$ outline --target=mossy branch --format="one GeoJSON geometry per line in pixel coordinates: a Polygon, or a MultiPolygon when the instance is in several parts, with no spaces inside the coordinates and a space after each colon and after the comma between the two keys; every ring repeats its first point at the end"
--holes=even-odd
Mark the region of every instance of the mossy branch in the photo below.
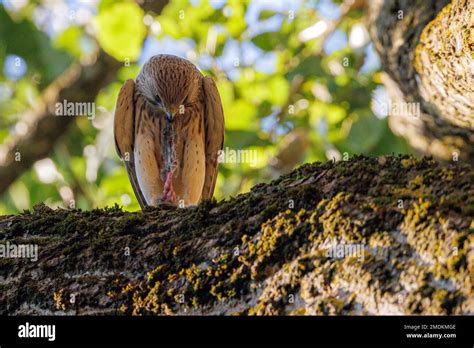
{"type": "Polygon", "coordinates": [[[470,166],[459,163],[441,165],[428,158],[418,160],[406,156],[372,158],[356,157],[348,161],[308,164],[268,184],[258,184],[250,192],[222,202],[207,201],[194,208],[162,210],[151,208],[143,212],[125,212],[117,207],[90,211],[50,209],[42,205],[21,215],[0,217],[0,237],[2,243],[38,245],[38,260],[0,258],[0,314],[244,314],[470,314],[474,312],[472,275],[474,262],[473,250],[474,174],[470,166]]]}

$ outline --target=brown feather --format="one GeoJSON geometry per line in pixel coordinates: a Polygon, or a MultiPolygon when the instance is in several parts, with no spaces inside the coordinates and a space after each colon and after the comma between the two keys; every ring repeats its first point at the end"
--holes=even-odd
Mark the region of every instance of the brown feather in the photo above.
{"type": "Polygon", "coordinates": [[[207,76],[202,79],[203,86],[204,102],[205,109],[204,114],[205,140],[206,166],[206,172],[204,185],[202,193],[202,199],[208,199],[212,197],[214,192],[218,170],[218,152],[223,149],[224,135],[224,115],[222,106],[220,96],[214,81],[211,77],[207,76]]]}
{"type": "Polygon", "coordinates": [[[137,181],[135,168],[134,149],[134,142],[135,138],[134,131],[135,116],[134,111],[134,99],[135,85],[133,80],[127,80],[120,90],[115,111],[114,120],[114,135],[116,150],[120,158],[124,161],[129,179],[138,201],[142,209],[146,208],[146,203],[137,181]]]}

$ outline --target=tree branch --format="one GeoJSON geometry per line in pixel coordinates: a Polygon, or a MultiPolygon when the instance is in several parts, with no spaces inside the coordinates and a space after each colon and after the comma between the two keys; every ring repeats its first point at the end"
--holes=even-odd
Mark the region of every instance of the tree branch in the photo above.
{"type": "Polygon", "coordinates": [[[375,1],[370,1],[369,17],[371,24],[371,34],[374,45],[381,58],[382,68],[387,74],[383,79],[393,103],[401,110],[403,105],[419,105],[419,113],[409,110],[392,115],[389,119],[390,126],[395,133],[406,138],[410,145],[422,153],[429,154],[443,160],[452,160],[456,155],[468,162],[474,163],[474,132],[473,77],[469,72],[473,63],[473,37],[468,33],[473,30],[472,19],[474,7],[469,0],[446,0],[421,2],[406,0],[375,1]]]}
{"type": "Polygon", "coordinates": [[[152,208],[136,213],[124,212],[117,208],[84,212],[77,210],[52,210],[43,205],[36,206],[33,212],[15,216],[0,217],[0,245],[38,245],[38,259],[0,257],[0,315],[77,314],[353,314],[472,314],[474,309],[472,276],[474,240],[469,232],[474,212],[474,171],[466,164],[443,166],[432,160],[404,156],[374,158],[356,157],[348,161],[308,164],[268,184],[259,184],[249,192],[219,203],[206,202],[194,208],[163,210],[152,208]]]}

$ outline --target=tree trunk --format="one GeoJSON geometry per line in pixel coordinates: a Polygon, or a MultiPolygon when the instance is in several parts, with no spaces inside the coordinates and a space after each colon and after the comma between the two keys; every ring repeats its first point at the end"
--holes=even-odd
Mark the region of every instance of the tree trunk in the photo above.
{"type": "Polygon", "coordinates": [[[371,25],[371,35],[375,46],[381,58],[383,70],[387,73],[383,79],[393,103],[401,108],[411,103],[419,104],[419,112],[411,110],[400,112],[393,112],[389,119],[390,126],[394,132],[406,138],[412,147],[425,154],[430,154],[440,159],[449,160],[457,157],[474,164],[474,2],[467,0],[438,0],[434,1],[412,0],[376,0],[370,2],[369,18],[371,25]]]}
{"type": "Polygon", "coordinates": [[[10,257],[0,257],[0,315],[69,314],[418,314],[474,314],[473,283],[474,173],[469,165],[458,163],[443,166],[428,158],[419,160],[404,156],[374,158],[356,157],[348,161],[308,164],[268,184],[258,184],[250,192],[222,202],[207,201],[195,208],[167,209],[150,208],[143,212],[124,212],[117,207],[83,212],[79,210],[52,210],[43,205],[21,215],[0,217],[0,240],[9,246],[10,257]],[[13,248],[22,245],[38,245],[38,259],[14,258],[13,248]]]}

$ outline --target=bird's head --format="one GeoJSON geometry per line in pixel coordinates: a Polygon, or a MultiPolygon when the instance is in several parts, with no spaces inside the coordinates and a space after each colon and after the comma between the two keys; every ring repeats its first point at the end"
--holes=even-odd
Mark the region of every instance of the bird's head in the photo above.
{"type": "Polygon", "coordinates": [[[137,77],[137,87],[146,100],[150,107],[156,114],[165,116],[169,121],[173,121],[177,116],[184,113],[186,109],[198,100],[201,74],[191,62],[173,55],[156,55],[149,59],[145,64],[137,77]]]}

